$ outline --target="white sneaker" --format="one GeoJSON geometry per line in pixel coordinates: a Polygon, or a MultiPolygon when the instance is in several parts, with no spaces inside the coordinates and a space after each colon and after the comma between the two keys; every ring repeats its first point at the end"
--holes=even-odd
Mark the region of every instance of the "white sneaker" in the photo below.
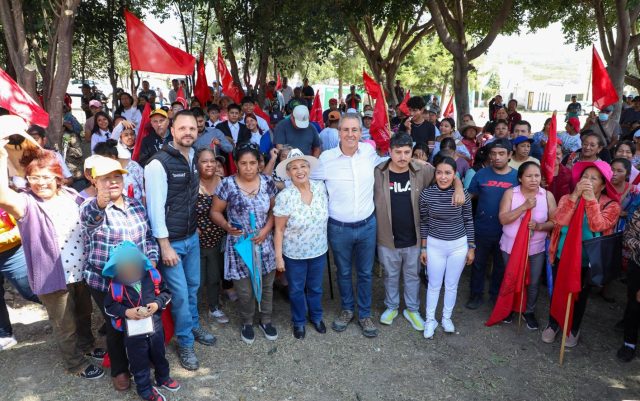
{"type": "Polygon", "coordinates": [[[445,333],[447,333],[451,334],[455,333],[455,327],[451,319],[443,317],[441,321],[442,326],[445,333]]]}
{"type": "Polygon", "coordinates": [[[209,316],[213,319],[218,323],[224,324],[229,322],[229,318],[226,315],[221,309],[217,308],[209,312],[209,316]]]}
{"type": "Polygon", "coordinates": [[[6,350],[16,345],[17,341],[14,336],[10,336],[12,337],[0,337],[0,350],[6,350]]]}
{"type": "Polygon", "coordinates": [[[434,334],[436,329],[438,326],[438,322],[435,320],[428,320],[425,324],[425,329],[423,334],[425,339],[433,339],[434,334]]]}

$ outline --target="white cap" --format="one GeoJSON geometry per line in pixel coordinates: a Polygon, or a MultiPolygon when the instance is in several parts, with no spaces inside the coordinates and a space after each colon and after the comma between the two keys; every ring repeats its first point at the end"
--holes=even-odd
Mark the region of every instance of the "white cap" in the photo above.
{"type": "Polygon", "coordinates": [[[374,114],[374,112],[370,110],[368,110],[363,113],[363,118],[373,118],[374,114]]]}
{"type": "Polygon", "coordinates": [[[637,129],[634,134],[633,137],[636,138],[640,137],[640,129],[637,129]]]}
{"type": "Polygon", "coordinates": [[[293,110],[292,116],[295,121],[295,127],[303,129],[309,127],[309,110],[307,106],[303,105],[297,105],[293,110]]]}
{"type": "Polygon", "coordinates": [[[352,113],[359,114],[357,110],[354,108],[350,108],[346,110],[346,113],[352,113]]]}
{"type": "Polygon", "coordinates": [[[119,142],[116,147],[118,152],[118,158],[121,159],[131,159],[131,153],[123,144],[119,142]]]}
{"type": "Polygon", "coordinates": [[[84,170],[91,169],[93,168],[96,162],[97,161],[104,156],[96,155],[92,155],[88,157],[87,157],[84,162],[84,170]]]}
{"type": "Polygon", "coordinates": [[[22,134],[24,135],[28,128],[27,122],[22,118],[16,115],[7,115],[0,117],[0,137],[4,139],[9,136],[16,134],[22,134]]]}

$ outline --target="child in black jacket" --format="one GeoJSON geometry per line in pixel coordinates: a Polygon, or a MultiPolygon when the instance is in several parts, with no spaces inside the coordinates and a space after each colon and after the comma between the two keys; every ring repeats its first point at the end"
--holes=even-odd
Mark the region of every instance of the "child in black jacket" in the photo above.
{"type": "Polygon", "coordinates": [[[152,386],[150,374],[150,364],[154,364],[156,384],[172,392],[177,391],[181,386],[169,376],[169,365],[165,355],[164,336],[161,318],[162,311],[171,300],[171,295],[159,273],[152,265],[148,258],[131,242],[125,241],[111,250],[109,259],[103,269],[102,275],[112,278],[109,290],[105,298],[104,305],[107,314],[112,317],[112,323],[115,328],[125,332],[125,343],[130,369],[135,381],[138,393],[142,399],[153,401],[166,401],[165,397],[152,386]]]}

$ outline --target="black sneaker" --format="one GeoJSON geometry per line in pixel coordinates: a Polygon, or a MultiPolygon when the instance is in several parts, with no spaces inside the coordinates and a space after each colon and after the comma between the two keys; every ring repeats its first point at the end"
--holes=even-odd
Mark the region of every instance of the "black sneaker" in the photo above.
{"type": "Polygon", "coordinates": [[[201,327],[192,330],[193,335],[195,340],[199,343],[206,346],[211,346],[215,345],[216,341],[216,337],[212,334],[206,330],[201,327]]]}
{"type": "Polygon", "coordinates": [[[90,357],[99,361],[103,360],[107,353],[106,349],[100,348],[95,348],[90,352],[85,354],[85,356],[90,357]]]}
{"type": "Polygon", "coordinates": [[[509,324],[511,324],[513,321],[513,312],[507,316],[507,317],[502,320],[502,323],[509,324]]]}
{"type": "Polygon", "coordinates": [[[623,345],[617,352],[617,357],[620,361],[625,362],[629,362],[634,359],[636,351],[635,348],[632,348],[625,345],[623,345]]]}
{"type": "Polygon", "coordinates": [[[535,317],[534,313],[524,313],[523,316],[526,322],[527,326],[528,329],[533,330],[537,330],[539,329],[539,325],[537,320],[535,317]]]}
{"type": "Polygon", "coordinates": [[[255,334],[253,328],[253,327],[254,326],[246,324],[248,325],[243,325],[241,331],[241,338],[244,342],[248,344],[252,344],[254,342],[255,338],[255,334]]]}
{"type": "Polygon", "coordinates": [[[478,294],[476,295],[472,295],[469,300],[466,304],[466,308],[473,310],[475,310],[479,308],[483,303],[482,295],[478,294]]]}
{"type": "Polygon", "coordinates": [[[278,336],[278,334],[276,328],[270,323],[264,324],[260,323],[259,326],[262,331],[267,339],[271,341],[273,341],[277,340],[278,336]]]}
{"type": "Polygon", "coordinates": [[[193,371],[199,369],[199,362],[197,358],[193,347],[182,347],[178,346],[177,351],[179,359],[180,364],[184,369],[193,371]]]}
{"type": "Polygon", "coordinates": [[[89,365],[85,370],[79,373],[79,376],[83,378],[91,380],[95,380],[101,378],[104,374],[104,370],[101,368],[97,366],[93,365],[89,365]]]}

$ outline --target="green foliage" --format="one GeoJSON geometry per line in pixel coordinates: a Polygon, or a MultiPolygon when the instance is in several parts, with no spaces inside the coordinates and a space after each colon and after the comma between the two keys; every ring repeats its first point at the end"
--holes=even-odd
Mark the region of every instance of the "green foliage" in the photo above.
{"type": "Polygon", "coordinates": [[[397,76],[402,82],[404,89],[411,89],[412,93],[418,94],[425,93],[440,93],[442,87],[451,81],[453,64],[452,56],[435,36],[431,36],[422,41],[405,60],[401,66],[397,76]]]}

